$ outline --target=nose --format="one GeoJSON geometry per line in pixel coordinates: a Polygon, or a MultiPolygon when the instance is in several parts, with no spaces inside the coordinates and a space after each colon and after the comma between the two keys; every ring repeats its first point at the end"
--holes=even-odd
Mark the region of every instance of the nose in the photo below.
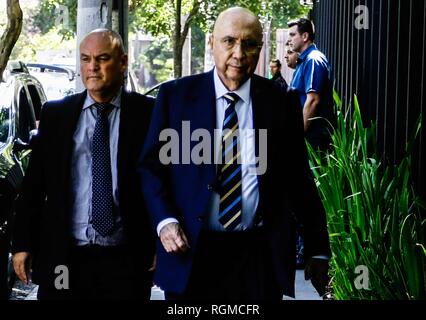
{"type": "Polygon", "coordinates": [[[236,42],[232,50],[233,54],[233,56],[237,58],[241,58],[245,55],[245,51],[243,50],[241,42],[236,42]]]}
{"type": "Polygon", "coordinates": [[[90,59],[89,65],[89,69],[92,70],[97,70],[99,66],[97,61],[95,60],[97,59],[90,59]]]}

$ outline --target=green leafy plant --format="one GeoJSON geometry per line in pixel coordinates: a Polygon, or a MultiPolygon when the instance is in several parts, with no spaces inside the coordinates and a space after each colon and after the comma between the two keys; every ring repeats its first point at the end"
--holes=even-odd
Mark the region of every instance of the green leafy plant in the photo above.
{"type": "Polygon", "coordinates": [[[375,123],[368,127],[363,126],[358,100],[354,96],[354,106],[344,112],[338,95],[334,93],[337,116],[337,123],[332,138],[332,146],[328,154],[313,150],[308,142],[310,162],[320,195],[327,213],[328,227],[333,255],[331,261],[331,291],[334,299],[426,299],[424,234],[425,222],[421,211],[424,206],[414,192],[410,179],[411,149],[421,126],[421,115],[417,122],[413,135],[406,146],[404,157],[398,165],[388,165],[379,158],[376,145],[375,123]]]}

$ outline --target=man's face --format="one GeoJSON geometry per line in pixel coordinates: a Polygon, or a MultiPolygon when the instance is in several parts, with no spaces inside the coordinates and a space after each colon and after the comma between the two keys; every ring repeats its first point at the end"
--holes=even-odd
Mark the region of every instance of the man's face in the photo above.
{"type": "Polygon", "coordinates": [[[261,48],[262,32],[260,26],[256,24],[251,17],[249,18],[243,14],[237,14],[233,13],[220,17],[216,23],[212,38],[211,39],[213,56],[219,77],[225,86],[232,91],[238,89],[254,72],[258,61],[261,48]]]}
{"type": "Polygon", "coordinates": [[[294,69],[296,68],[297,61],[298,57],[298,53],[294,51],[291,50],[291,48],[287,48],[285,56],[285,59],[288,67],[294,69]]]}
{"type": "Polygon", "coordinates": [[[278,66],[276,62],[270,62],[270,70],[272,75],[274,76],[279,72],[280,72],[281,67],[278,66]]]}
{"type": "Polygon", "coordinates": [[[306,44],[307,33],[301,34],[298,32],[298,28],[296,24],[289,29],[289,44],[293,51],[300,53],[302,52],[304,47],[306,44]]]}
{"type": "Polygon", "coordinates": [[[94,33],[85,38],[80,45],[80,67],[81,77],[84,85],[93,98],[99,96],[107,96],[115,93],[123,82],[123,75],[127,65],[127,55],[121,53],[117,45],[107,33],[94,33]]]}

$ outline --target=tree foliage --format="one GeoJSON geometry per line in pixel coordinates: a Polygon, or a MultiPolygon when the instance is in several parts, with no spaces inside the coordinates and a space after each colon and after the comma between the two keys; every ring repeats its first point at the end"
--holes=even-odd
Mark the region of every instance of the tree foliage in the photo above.
{"type": "Polygon", "coordinates": [[[34,13],[33,18],[33,26],[39,30],[43,34],[48,33],[51,29],[55,27],[58,33],[65,39],[69,39],[75,36],[76,32],[77,18],[77,0],[41,0],[40,6],[38,8],[34,13]]]}
{"type": "Polygon", "coordinates": [[[191,74],[203,73],[204,69],[204,65],[205,45],[205,33],[201,30],[199,26],[195,25],[191,29],[191,74]]]}
{"type": "MultiPolygon", "coordinates": [[[[270,26],[272,30],[285,27],[288,20],[307,14],[307,8],[300,6],[299,0],[220,0],[213,1],[195,0],[131,0],[129,14],[130,28],[134,31],[142,30],[149,33],[154,36],[167,36],[171,41],[173,45],[175,77],[180,76],[183,43],[186,37],[186,31],[191,26],[195,26],[205,32],[211,32],[214,22],[221,11],[233,6],[239,6],[246,7],[259,17],[262,23],[270,22],[270,26]],[[177,19],[180,15],[181,19],[177,19]]],[[[196,47],[203,46],[205,42],[198,42],[196,47]]],[[[199,52],[204,52],[204,50],[196,50],[199,52]]]]}
{"type": "Polygon", "coordinates": [[[144,63],[144,65],[155,79],[155,83],[163,82],[169,79],[173,76],[173,53],[172,48],[170,42],[167,37],[163,36],[158,36],[154,41],[149,48],[144,51],[141,55],[141,59],[144,63]]]}
{"type": "Polygon", "coordinates": [[[148,32],[155,36],[164,35],[172,38],[174,66],[174,76],[179,78],[182,74],[182,52],[183,46],[191,25],[199,14],[200,6],[203,2],[202,0],[147,0],[135,0],[130,2],[130,6],[129,10],[132,29],[142,29],[146,32],[148,32]]]}
{"type": "MultiPolygon", "coordinates": [[[[272,28],[285,28],[287,22],[291,19],[307,14],[309,8],[300,6],[299,0],[222,0],[210,1],[198,0],[199,9],[193,23],[198,25],[204,32],[211,31],[213,25],[219,13],[227,8],[234,6],[240,6],[245,7],[260,17],[262,22],[270,18],[272,28]]],[[[130,27],[134,30],[143,30],[155,36],[160,35],[172,36],[175,21],[174,10],[174,0],[131,0],[129,14],[130,27]]],[[[189,14],[194,5],[194,0],[182,0],[182,16],[189,14]]]]}

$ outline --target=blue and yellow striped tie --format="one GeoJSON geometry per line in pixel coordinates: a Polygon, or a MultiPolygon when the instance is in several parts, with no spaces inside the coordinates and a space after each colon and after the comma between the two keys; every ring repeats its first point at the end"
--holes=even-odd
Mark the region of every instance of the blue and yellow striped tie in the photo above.
{"type": "Polygon", "coordinates": [[[231,231],[236,229],[240,224],[242,220],[242,177],[241,166],[240,143],[238,117],[235,108],[236,103],[239,99],[238,95],[234,93],[228,93],[223,96],[227,102],[223,124],[222,141],[222,161],[218,171],[219,181],[219,193],[220,197],[219,214],[219,222],[223,225],[225,229],[231,231]]]}

